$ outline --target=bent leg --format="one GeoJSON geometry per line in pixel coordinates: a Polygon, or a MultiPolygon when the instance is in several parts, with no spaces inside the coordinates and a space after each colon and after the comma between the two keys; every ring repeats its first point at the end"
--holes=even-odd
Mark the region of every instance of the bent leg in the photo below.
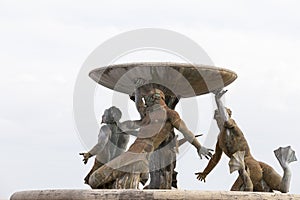
{"type": "Polygon", "coordinates": [[[148,160],[147,158],[148,154],[145,149],[149,148],[149,144],[141,142],[136,142],[130,147],[128,151],[123,153],[119,156],[115,158],[98,169],[93,173],[91,175],[89,179],[89,185],[94,189],[98,188],[98,187],[117,179],[127,173],[148,173],[148,160]]]}
{"type": "Polygon", "coordinates": [[[251,156],[249,156],[245,158],[245,163],[247,170],[248,171],[249,171],[251,182],[252,180],[253,187],[253,191],[260,191],[261,189],[261,182],[263,178],[263,172],[261,167],[258,161],[257,161],[251,156]]]}
{"type": "Polygon", "coordinates": [[[260,163],[260,164],[263,170],[263,178],[264,180],[270,188],[271,190],[275,190],[280,191],[280,186],[282,178],[272,167],[265,163],[261,162],[260,163]]]}
{"type": "Polygon", "coordinates": [[[271,190],[275,190],[280,191],[286,194],[289,190],[291,177],[291,172],[288,164],[297,160],[295,153],[291,148],[290,146],[287,147],[283,148],[281,147],[274,151],[275,155],[284,171],[283,177],[282,177],[270,166],[265,163],[261,162],[259,163],[262,167],[263,171],[263,178],[266,183],[267,183],[271,190]]]}
{"type": "Polygon", "coordinates": [[[230,169],[230,173],[234,172],[234,171],[238,170],[239,174],[239,176],[243,182],[243,186],[244,186],[242,190],[245,191],[253,191],[253,184],[250,178],[249,170],[247,170],[245,165],[246,163],[246,161],[244,157],[245,153],[244,151],[236,151],[238,152],[234,153],[230,159],[229,163],[230,169]]]}
{"type": "Polygon", "coordinates": [[[239,171],[239,176],[233,185],[231,189],[231,191],[262,191],[262,187],[261,183],[263,176],[262,170],[261,167],[257,161],[251,157],[246,157],[244,160],[246,168],[244,171],[240,170],[239,171]]]}
{"type": "Polygon", "coordinates": [[[103,166],[103,163],[102,163],[98,161],[96,160],[98,159],[95,159],[94,164],[92,168],[85,178],[84,177],[85,184],[89,184],[89,178],[92,173],[102,166],[103,166]]]}
{"type": "Polygon", "coordinates": [[[238,177],[232,186],[230,190],[233,191],[242,191],[243,181],[241,177],[239,175],[238,177]]]}

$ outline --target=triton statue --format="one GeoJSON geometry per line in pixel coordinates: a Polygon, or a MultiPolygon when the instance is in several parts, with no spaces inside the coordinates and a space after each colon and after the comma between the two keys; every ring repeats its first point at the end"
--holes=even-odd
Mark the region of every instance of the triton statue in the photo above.
{"type": "MultiPolygon", "coordinates": [[[[150,181],[149,185],[145,186],[144,189],[171,189],[172,187],[177,188],[177,174],[179,174],[175,171],[176,163],[176,153],[178,153],[178,146],[177,136],[175,136],[174,128],[172,128],[168,137],[150,154],[149,159],[149,167],[150,181]]],[[[135,91],[133,95],[130,95],[130,99],[134,101],[137,109],[142,119],[145,117],[147,107],[144,102],[147,95],[150,89],[155,89],[154,84],[150,84],[145,80],[139,77],[135,82],[135,91]]],[[[173,110],[179,101],[179,98],[174,95],[165,95],[165,102],[168,107],[173,110]]],[[[182,144],[187,141],[183,138],[180,142],[182,144]]]]}
{"type": "MultiPolygon", "coordinates": [[[[84,164],[86,164],[91,156],[96,156],[95,160],[94,165],[91,170],[88,174],[84,179],[86,184],[89,184],[89,178],[91,174],[99,168],[125,151],[129,140],[128,132],[124,132],[118,128],[117,123],[118,125],[122,114],[120,110],[113,106],[108,109],[107,108],[102,116],[102,120],[101,123],[105,123],[107,125],[102,126],[99,132],[98,138],[98,142],[89,152],[85,153],[80,153],[83,157],[84,164]]],[[[97,189],[116,189],[118,180],[113,180],[97,189]]],[[[133,134],[133,131],[131,131],[131,134],[133,134]]]]}
{"type": "Polygon", "coordinates": [[[143,119],[142,126],[134,121],[128,121],[128,125],[124,121],[122,130],[127,127],[129,129],[133,129],[140,125],[140,129],[137,138],[127,151],[122,154],[98,169],[90,176],[89,181],[92,188],[97,188],[123,175],[127,170],[133,170],[137,173],[145,173],[148,169],[148,159],[149,153],[153,152],[169,135],[173,127],[179,130],[184,136],[196,149],[200,158],[204,157],[208,158],[212,156],[211,149],[208,149],[200,145],[195,136],[187,127],[176,111],[169,109],[165,103],[165,95],[161,90],[155,89],[150,89],[145,97],[146,110],[146,114],[143,119]]]}
{"type": "MultiPolygon", "coordinates": [[[[144,189],[171,189],[172,187],[177,188],[177,174],[179,174],[175,171],[176,163],[176,155],[180,146],[188,140],[184,138],[178,141],[178,135],[175,135],[174,128],[172,128],[168,137],[150,154],[149,159],[149,165],[150,181],[149,185],[145,186],[144,189]]],[[[135,82],[135,91],[133,95],[130,95],[130,99],[134,101],[137,109],[142,119],[146,116],[146,111],[147,105],[145,104],[145,100],[150,90],[156,88],[156,84],[152,84],[142,78],[138,78],[135,82]]],[[[174,110],[180,98],[174,95],[165,95],[165,103],[170,109],[174,110]]],[[[200,136],[199,134],[194,137],[200,136]]]]}
{"type": "Polygon", "coordinates": [[[137,138],[128,150],[94,171],[90,176],[88,181],[92,188],[100,188],[114,180],[118,180],[118,188],[137,188],[140,179],[150,172],[151,181],[147,188],[164,189],[169,189],[176,186],[176,174],[174,170],[176,162],[176,152],[174,148],[178,142],[174,132],[174,128],[178,129],[190,143],[196,147],[200,157],[212,158],[203,172],[196,173],[199,180],[205,181],[206,177],[219,161],[223,152],[230,158],[230,172],[238,170],[239,176],[230,190],[249,191],[269,191],[278,190],[286,193],[289,189],[291,175],[288,164],[296,160],[295,153],[290,147],[280,148],[274,152],[284,171],[283,177],[279,176],[269,165],[255,160],[251,154],[246,140],[242,132],[231,117],[231,111],[224,107],[220,99],[225,92],[222,89],[233,82],[237,78],[237,74],[227,69],[188,63],[156,62],[142,62],[140,63],[128,63],[112,65],[95,69],[90,72],[89,76],[99,84],[112,90],[128,94],[135,103],[141,118],[140,120],[118,123],[118,128],[125,132],[138,129],[137,138]],[[206,94],[216,90],[215,99],[218,107],[214,117],[218,124],[220,132],[213,157],[210,149],[203,148],[187,128],[185,124],[174,109],[180,98],[188,98],[206,94]],[[131,180],[126,182],[127,178],[131,180]]]}
{"type": "Polygon", "coordinates": [[[230,165],[230,173],[238,169],[239,176],[230,190],[243,191],[253,191],[270,192],[274,190],[280,191],[284,193],[288,192],[290,184],[291,174],[288,164],[291,162],[296,161],[295,152],[290,147],[280,148],[274,152],[275,154],[280,163],[280,164],[284,171],[283,178],[270,166],[262,162],[255,160],[251,154],[249,146],[242,132],[231,117],[232,111],[224,107],[221,98],[226,91],[220,90],[215,93],[215,98],[218,108],[215,112],[214,118],[217,122],[220,132],[216,145],[215,152],[204,171],[196,173],[197,179],[205,182],[206,177],[213,169],[219,161],[223,152],[230,158],[229,167],[230,165]]]}

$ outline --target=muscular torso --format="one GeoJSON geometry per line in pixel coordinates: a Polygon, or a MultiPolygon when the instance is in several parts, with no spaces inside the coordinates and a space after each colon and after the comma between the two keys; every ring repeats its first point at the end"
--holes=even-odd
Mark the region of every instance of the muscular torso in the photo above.
{"type": "Polygon", "coordinates": [[[241,130],[239,129],[234,120],[230,119],[225,125],[218,138],[218,144],[221,150],[230,158],[231,158],[234,153],[238,151],[245,151],[245,157],[250,156],[251,156],[249,147],[247,142],[241,130]]]}
{"type": "Polygon", "coordinates": [[[100,162],[102,163],[106,163],[114,158],[118,156],[126,150],[127,145],[129,141],[130,136],[125,133],[122,133],[120,129],[114,124],[109,124],[102,127],[98,136],[98,142],[95,146],[91,151],[96,155],[96,159],[100,162]]]}
{"type": "Polygon", "coordinates": [[[125,152],[127,145],[129,141],[130,136],[128,134],[124,133],[118,128],[113,133],[110,137],[110,141],[111,143],[109,144],[110,156],[110,160],[118,156],[122,153],[125,152]]]}
{"type": "Polygon", "coordinates": [[[167,138],[168,138],[171,133],[173,129],[172,120],[172,112],[175,112],[165,106],[156,106],[158,107],[150,108],[147,112],[146,117],[148,117],[149,123],[141,127],[137,137],[140,138],[148,139],[153,144],[153,148],[155,149],[167,138]]]}

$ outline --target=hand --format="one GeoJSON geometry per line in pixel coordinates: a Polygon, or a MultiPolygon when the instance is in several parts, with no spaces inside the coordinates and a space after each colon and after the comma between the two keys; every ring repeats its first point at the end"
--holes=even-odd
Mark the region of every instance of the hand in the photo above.
{"type": "Polygon", "coordinates": [[[141,78],[137,78],[134,83],[135,83],[135,87],[136,89],[146,84],[147,82],[145,79],[141,78]]]}
{"type": "Polygon", "coordinates": [[[198,149],[198,154],[200,158],[201,159],[202,159],[202,155],[205,156],[206,159],[209,159],[209,157],[212,157],[212,153],[210,153],[214,150],[213,149],[209,149],[202,146],[198,149]]]}
{"type": "Polygon", "coordinates": [[[207,174],[203,172],[199,172],[194,174],[197,175],[197,179],[201,181],[206,182],[205,177],[206,179],[207,174]]]}
{"type": "Polygon", "coordinates": [[[212,92],[215,94],[215,99],[220,100],[218,99],[222,99],[221,98],[228,90],[219,89],[212,92]]]}
{"type": "Polygon", "coordinates": [[[79,155],[82,155],[84,159],[83,160],[83,161],[85,165],[88,161],[88,160],[92,155],[89,153],[79,153],[79,155]]]}

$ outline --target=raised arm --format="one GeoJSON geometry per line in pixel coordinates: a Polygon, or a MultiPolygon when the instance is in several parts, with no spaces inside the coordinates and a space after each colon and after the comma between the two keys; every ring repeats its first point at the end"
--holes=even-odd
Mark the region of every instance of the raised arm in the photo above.
{"type": "Polygon", "coordinates": [[[219,112],[223,122],[221,123],[223,124],[230,119],[229,118],[229,117],[226,111],[226,109],[221,100],[222,96],[227,92],[227,90],[219,89],[221,90],[217,90],[213,93],[215,94],[215,99],[217,106],[219,112]]]}
{"type": "Polygon", "coordinates": [[[205,181],[206,176],[211,172],[220,160],[222,155],[222,150],[219,146],[219,140],[216,145],[215,152],[211,159],[210,160],[208,164],[204,170],[203,172],[199,172],[194,174],[197,175],[197,179],[201,181],[202,181],[206,182],[205,181]]]}
{"type": "Polygon", "coordinates": [[[135,101],[136,109],[137,109],[139,113],[141,118],[143,118],[145,115],[145,111],[146,107],[144,101],[143,103],[143,98],[141,89],[136,89],[135,92],[135,101]]]}
{"type": "MultiPolygon", "coordinates": [[[[181,138],[183,139],[178,140],[178,147],[179,147],[185,143],[186,141],[187,143],[187,139],[185,138],[181,138]]],[[[204,135],[202,134],[199,134],[197,135],[194,136],[197,137],[204,135]]]]}
{"type": "Polygon", "coordinates": [[[140,114],[140,115],[142,119],[145,115],[145,112],[146,106],[143,100],[143,93],[145,92],[143,87],[141,87],[147,83],[147,81],[145,79],[141,78],[137,78],[135,81],[135,87],[134,98],[135,104],[137,109],[140,114]]]}

